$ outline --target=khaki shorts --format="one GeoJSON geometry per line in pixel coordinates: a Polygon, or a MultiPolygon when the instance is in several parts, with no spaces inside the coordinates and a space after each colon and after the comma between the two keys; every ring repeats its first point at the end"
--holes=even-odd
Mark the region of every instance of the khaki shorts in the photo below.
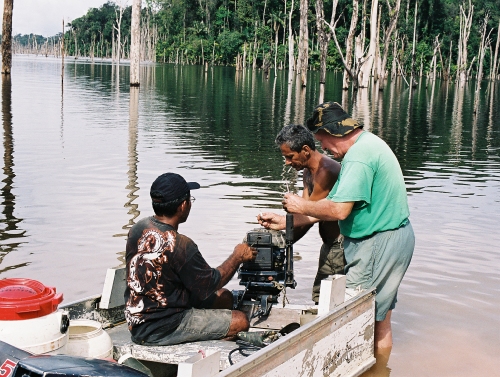
{"type": "Polygon", "coordinates": [[[312,299],[315,303],[319,303],[319,298],[321,281],[331,275],[340,274],[344,274],[345,261],[344,256],[344,252],[342,242],[342,235],[338,239],[331,244],[324,243],[321,248],[320,253],[317,273],[313,284],[312,295],[312,299]]]}
{"type": "Polygon", "coordinates": [[[167,335],[163,334],[161,328],[157,329],[154,334],[151,334],[148,341],[143,341],[141,344],[153,346],[162,346],[178,344],[188,342],[207,340],[214,340],[226,337],[229,330],[232,318],[232,311],[228,309],[198,309],[192,308],[185,311],[183,319],[177,328],[172,332],[168,331],[167,335]]]}
{"type": "Polygon", "coordinates": [[[351,288],[376,288],[376,321],[383,321],[388,311],[394,309],[397,301],[398,288],[409,265],[413,254],[415,243],[414,233],[409,220],[407,224],[397,229],[377,233],[367,238],[355,239],[344,236],[344,249],[346,261],[346,287],[351,288]]]}

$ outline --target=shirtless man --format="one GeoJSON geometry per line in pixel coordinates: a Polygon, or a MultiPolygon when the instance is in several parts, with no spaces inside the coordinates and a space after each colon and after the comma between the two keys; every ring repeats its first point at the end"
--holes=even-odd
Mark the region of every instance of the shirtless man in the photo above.
{"type": "MultiPolygon", "coordinates": [[[[333,187],[340,171],[342,165],[316,150],[314,136],[308,129],[300,125],[288,125],[281,130],[275,140],[285,158],[285,164],[292,167],[298,171],[303,170],[303,192],[302,197],[308,200],[317,201],[325,198],[333,187]]],[[[318,304],[321,280],[332,274],[344,274],[344,256],[338,221],[319,221],[319,232],[323,242],[320,252],[318,270],[314,281],[312,293],[312,300],[318,304]]],[[[286,217],[270,212],[258,214],[257,221],[266,228],[278,230],[286,229],[286,217]]],[[[314,223],[294,227],[294,243],[303,237],[314,223]]]]}

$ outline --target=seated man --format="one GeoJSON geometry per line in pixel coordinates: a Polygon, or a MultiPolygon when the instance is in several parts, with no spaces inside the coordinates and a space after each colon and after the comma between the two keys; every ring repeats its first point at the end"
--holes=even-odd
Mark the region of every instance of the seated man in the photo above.
{"type": "Polygon", "coordinates": [[[180,175],[173,173],[161,174],[153,183],[150,192],[155,215],[141,220],[130,229],[126,249],[127,287],[124,295],[126,304],[125,315],[134,343],[149,345],[169,345],[192,341],[228,338],[235,336],[238,332],[248,330],[249,322],[245,314],[240,311],[232,310],[233,297],[231,292],[222,288],[232,277],[241,263],[253,260],[258,252],[246,244],[238,244],[227,260],[216,269],[209,267],[194,242],[189,238],[177,232],[179,224],[187,221],[194,198],[190,197],[190,190],[200,188],[199,184],[194,182],[187,183],[180,175]]]}

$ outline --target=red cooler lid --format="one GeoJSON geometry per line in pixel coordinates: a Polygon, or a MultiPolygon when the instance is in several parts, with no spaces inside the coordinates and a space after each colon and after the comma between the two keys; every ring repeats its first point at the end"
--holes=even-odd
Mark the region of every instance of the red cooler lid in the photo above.
{"type": "Polygon", "coordinates": [[[38,281],[29,279],[19,278],[12,278],[10,279],[4,279],[0,280],[0,320],[19,320],[37,318],[50,314],[57,310],[58,304],[62,302],[63,298],[63,294],[56,294],[56,288],[52,287],[47,287],[38,281]]]}

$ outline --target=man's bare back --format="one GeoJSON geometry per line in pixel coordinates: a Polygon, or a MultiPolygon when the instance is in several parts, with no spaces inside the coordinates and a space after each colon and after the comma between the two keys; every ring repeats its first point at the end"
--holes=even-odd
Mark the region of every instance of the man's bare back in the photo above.
{"type": "MultiPolygon", "coordinates": [[[[302,196],[306,199],[316,201],[325,198],[333,187],[337,179],[341,167],[339,163],[325,155],[321,155],[321,159],[311,162],[312,166],[303,168],[303,183],[304,187],[302,196]]],[[[319,233],[324,243],[331,243],[337,239],[340,234],[340,230],[337,221],[319,221],[319,233]]],[[[301,238],[312,225],[306,226],[297,229],[295,241],[301,238]]]]}

